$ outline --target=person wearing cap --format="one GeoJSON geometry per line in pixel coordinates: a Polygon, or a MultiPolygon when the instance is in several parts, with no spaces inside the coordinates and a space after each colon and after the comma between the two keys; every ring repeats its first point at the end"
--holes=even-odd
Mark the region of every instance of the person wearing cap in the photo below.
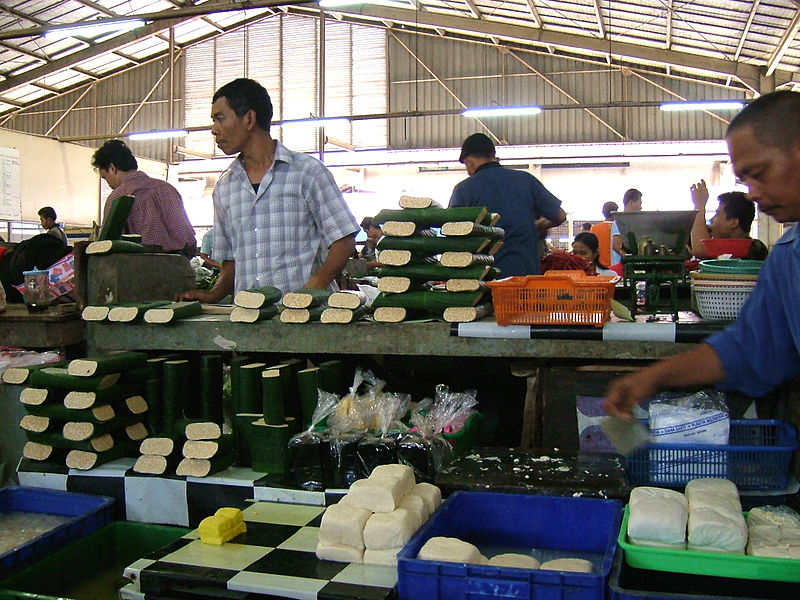
{"type": "Polygon", "coordinates": [[[618,210],[618,206],[616,202],[610,201],[604,203],[601,210],[604,218],[603,222],[593,225],[589,231],[597,236],[599,244],[599,257],[602,263],[606,265],[618,264],[622,258],[612,250],[612,229],[614,222],[614,217],[613,212],[618,210]]]}
{"type": "Polygon", "coordinates": [[[545,188],[537,178],[526,172],[501,166],[495,152],[495,146],[489,137],[481,133],[475,133],[466,138],[462,146],[459,160],[465,167],[469,177],[455,186],[449,203],[449,207],[466,206],[485,206],[492,212],[501,215],[497,225],[505,231],[504,244],[495,256],[495,264],[504,277],[540,274],[539,238],[541,232],[565,222],[567,216],[561,207],[561,201],[545,188]]]}
{"type": "MultiPolygon", "coordinates": [[[[612,227],[612,266],[621,262],[623,254],[625,254],[625,250],[624,241],[618,223],[615,221],[612,227]]],[[[623,197],[623,212],[634,212],[642,210],[642,192],[635,188],[631,188],[626,191],[623,197]]]]}

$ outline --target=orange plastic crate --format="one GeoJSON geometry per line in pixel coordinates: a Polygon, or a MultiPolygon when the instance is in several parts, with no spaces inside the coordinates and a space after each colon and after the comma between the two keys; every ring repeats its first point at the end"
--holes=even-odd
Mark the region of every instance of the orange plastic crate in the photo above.
{"type": "Polygon", "coordinates": [[[579,271],[548,271],[544,275],[511,277],[487,283],[491,287],[495,314],[497,323],[502,326],[516,324],[541,325],[593,325],[600,328],[609,319],[617,276],[587,276],[579,271]]]}

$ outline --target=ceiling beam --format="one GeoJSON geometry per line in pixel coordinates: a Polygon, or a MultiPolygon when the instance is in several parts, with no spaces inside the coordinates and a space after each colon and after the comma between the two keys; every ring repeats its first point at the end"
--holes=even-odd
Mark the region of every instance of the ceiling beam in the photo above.
{"type": "Polygon", "coordinates": [[[537,27],[542,28],[544,26],[539,12],[535,4],[534,5],[534,0],[526,0],[527,5],[530,13],[534,20],[537,27]]]}
{"type": "Polygon", "coordinates": [[[594,9],[596,17],[598,29],[599,34],[601,38],[605,38],[607,33],[605,28],[604,21],[600,4],[600,0],[593,0],[594,9]]]}
{"type": "Polygon", "coordinates": [[[479,8],[474,0],[464,0],[469,10],[473,17],[477,19],[481,19],[481,13],[479,8]]]}
{"type": "Polygon", "coordinates": [[[744,27],[734,55],[734,60],[738,60],[741,54],[743,47],[748,35],[761,0],[754,0],[749,13],[748,18],[744,27]]]}
{"type": "Polygon", "coordinates": [[[665,49],[670,49],[672,42],[673,11],[673,0],[668,0],[666,12],[666,22],[665,45],[665,49]]]}
{"type": "Polygon", "coordinates": [[[786,52],[794,41],[800,26],[800,8],[796,10],[789,25],[785,31],[778,45],[774,50],[767,63],[766,76],[768,77],[773,74],[786,52]]]}
{"type": "MultiPolygon", "coordinates": [[[[584,51],[593,55],[603,56],[609,54],[617,58],[698,71],[722,77],[730,76],[755,89],[759,88],[760,66],[738,62],[727,59],[710,57],[656,47],[651,47],[581,35],[529,27],[429,12],[422,14],[412,10],[371,5],[337,7],[342,14],[378,21],[386,19],[409,26],[444,30],[488,37],[494,36],[504,39],[542,46],[584,51]]],[[[781,70],[779,80],[788,82],[798,77],[797,73],[781,70]]]]}

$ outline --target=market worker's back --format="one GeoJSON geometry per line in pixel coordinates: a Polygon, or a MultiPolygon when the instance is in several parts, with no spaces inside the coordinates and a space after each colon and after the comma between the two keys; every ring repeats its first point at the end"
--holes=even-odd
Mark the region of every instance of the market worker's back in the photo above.
{"type": "Polygon", "coordinates": [[[485,206],[492,212],[501,215],[497,225],[505,231],[504,244],[495,257],[495,263],[504,277],[536,274],[540,274],[540,261],[538,243],[541,231],[565,222],[566,215],[561,208],[561,201],[548,191],[538,179],[526,172],[501,166],[495,155],[495,146],[486,135],[478,133],[470,136],[464,142],[459,160],[465,165],[469,177],[455,186],[449,206],[485,206]],[[542,217],[544,224],[537,230],[537,219],[542,217]]]}

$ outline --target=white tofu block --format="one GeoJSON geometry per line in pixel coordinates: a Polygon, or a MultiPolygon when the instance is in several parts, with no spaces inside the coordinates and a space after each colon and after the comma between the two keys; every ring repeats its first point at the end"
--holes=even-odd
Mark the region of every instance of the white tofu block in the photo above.
{"type": "Polygon", "coordinates": [[[683,547],[686,540],[686,527],[689,514],[685,505],[681,502],[673,498],[667,498],[650,497],[640,499],[629,507],[628,529],[627,534],[629,538],[639,545],[648,545],[647,542],[666,545],[670,547],[683,547]]]}
{"type": "Polygon", "coordinates": [[[442,504],[441,490],[436,486],[425,482],[415,485],[411,492],[421,497],[425,503],[428,511],[428,517],[442,504]]]}
{"type": "Polygon", "coordinates": [[[776,544],[781,541],[781,528],[776,525],[748,525],[748,542],[755,542],[776,544]]]}
{"type": "Polygon", "coordinates": [[[402,484],[403,494],[408,493],[416,484],[413,468],[406,465],[396,464],[386,464],[380,465],[374,468],[369,478],[378,477],[387,477],[401,480],[402,484]]]}
{"type": "Polygon", "coordinates": [[[735,484],[731,480],[716,478],[703,478],[690,481],[685,485],[685,494],[691,505],[692,496],[698,493],[708,493],[719,496],[734,496],[738,498],[738,490],[735,484]]]}
{"type": "Polygon", "coordinates": [[[694,492],[689,501],[689,511],[701,508],[712,508],[725,509],[737,512],[742,512],[742,506],[738,494],[734,496],[724,492],[718,494],[713,492],[701,491],[694,492]]]}
{"type": "Polygon", "coordinates": [[[747,527],[742,513],[727,509],[700,508],[695,510],[690,510],[688,522],[687,548],[695,550],[712,551],[735,553],[744,553],[747,540],[747,527]]]}
{"type": "Polygon", "coordinates": [[[393,567],[397,565],[397,554],[401,551],[402,547],[394,548],[379,550],[366,549],[364,552],[363,561],[366,564],[372,564],[389,566],[393,567]]]}
{"type": "Polygon", "coordinates": [[[316,555],[321,560],[327,560],[339,562],[347,562],[358,563],[362,562],[364,550],[344,545],[326,545],[319,542],[316,548],[316,555]]]}
{"type": "Polygon", "coordinates": [[[428,515],[425,503],[421,496],[411,493],[405,495],[401,501],[399,508],[402,508],[408,510],[414,518],[416,523],[415,530],[419,528],[427,519],[428,515]]]}
{"type": "Polygon", "coordinates": [[[487,564],[491,566],[496,566],[531,569],[538,569],[540,566],[540,561],[529,555],[514,553],[504,553],[489,558],[487,564]]]}
{"type": "Polygon", "coordinates": [[[399,508],[389,513],[376,513],[369,517],[363,531],[364,546],[372,550],[380,550],[401,547],[407,542],[416,530],[416,516],[406,509],[399,508]]]}
{"type": "Polygon", "coordinates": [[[365,548],[363,533],[366,524],[372,515],[370,511],[357,507],[340,503],[328,507],[322,517],[319,533],[319,542],[324,545],[342,545],[361,549],[365,548]]]}
{"type": "Polygon", "coordinates": [[[639,500],[654,498],[670,499],[683,504],[688,510],[688,500],[685,495],[674,490],[648,486],[640,486],[631,490],[629,501],[631,507],[636,504],[639,500]]]}
{"type": "Polygon", "coordinates": [[[398,479],[384,478],[370,478],[354,481],[349,490],[347,504],[374,512],[391,512],[398,507],[404,495],[402,481],[398,479]]]}
{"type": "Polygon", "coordinates": [[[477,547],[467,542],[462,541],[456,538],[442,537],[432,537],[422,547],[417,555],[417,559],[449,562],[484,564],[488,561],[482,556],[477,547]]]}
{"type": "Polygon", "coordinates": [[[594,569],[592,563],[588,560],[576,558],[560,558],[545,562],[540,565],[540,569],[545,570],[551,570],[566,571],[588,573],[592,573],[594,569]]]}

